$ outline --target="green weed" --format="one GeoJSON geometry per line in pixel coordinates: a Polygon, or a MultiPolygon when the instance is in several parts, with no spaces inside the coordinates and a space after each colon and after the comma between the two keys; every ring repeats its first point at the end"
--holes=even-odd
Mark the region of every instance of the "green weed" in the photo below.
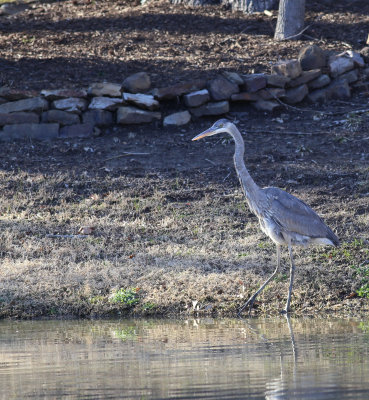
{"type": "Polygon", "coordinates": [[[360,322],[359,324],[359,328],[365,333],[369,333],[369,322],[360,322]]]}
{"type": "Polygon", "coordinates": [[[360,287],[356,292],[358,296],[364,298],[368,298],[369,300],[369,263],[364,263],[358,266],[352,264],[351,268],[355,270],[356,277],[357,276],[360,280],[360,287]]]}
{"type": "Polygon", "coordinates": [[[152,311],[156,308],[156,304],[155,304],[151,302],[147,302],[145,303],[144,303],[142,307],[143,311],[152,311]]]}
{"type": "Polygon", "coordinates": [[[132,307],[137,304],[139,303],[139,299],[138,292],[139,288],[133,288],[123,289],[121,288],[113,293],[110,297],[110,301],[113,303],[119,303],[132,307]]]}
{"type": "Polygon", "coordinates": [[[97,304],[104,301],[104,296],[99,295],[97,296],[93,296],[89,298],[89,302],[92,304],[97,304]]]}
{"type": "Polygon", "coordinates": [[[251,253],[243,252],[245,253],[240,253],[236,256],[239,258],[247,257],[251,256],[251,253]]]}
{"type": "Polygon", "coordinates": [[[284,273],[283,274],[279,274],[275,279],[276,282],[284,282],[288,279],[288,275],[284,273]]]}

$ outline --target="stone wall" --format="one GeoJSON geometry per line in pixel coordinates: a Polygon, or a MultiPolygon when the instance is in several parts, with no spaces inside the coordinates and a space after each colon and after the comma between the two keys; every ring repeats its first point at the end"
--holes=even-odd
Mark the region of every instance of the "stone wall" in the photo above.
{"type": "Polygon", "coordinates": [[[331,99],[346,99],[350,97],[353,86],[368,84],[364,81],[369,78],[369,70],[368,66],[369,48],[364,48],[359,55],[351,50],[329,56],[317,46],[306,46],[300,53],[298,59],[282,61],[272,66],[270,74],[256,74],[242,75],[235,72],[225,72],[211,80],[195,80],[172,86],[152,89],[150,78],[146,73],[140,72],[125,79],[122,84],[102,82],[93,84],[87,89],[73,89],[43,90],[39,93],[25,90],[17,90],[7,87],[0,87],[0,141],[10,141],[17,139],[28,138],[49,140],[59,138],[89,137],[99,135],[102,128],[116,124],[125,125],[150,123],[154,121],[162,121],[164,126],[178,126],[188,124],[191,120],[205,116],[219,116],[227,113],[236,102],[250,104],[260,111],[271,111],[285,104],[293,105],[305,101],[313,103],[327,101],[331,99]],[[168,108],[177,111],[166,116],[162,111],[168,108]]]}

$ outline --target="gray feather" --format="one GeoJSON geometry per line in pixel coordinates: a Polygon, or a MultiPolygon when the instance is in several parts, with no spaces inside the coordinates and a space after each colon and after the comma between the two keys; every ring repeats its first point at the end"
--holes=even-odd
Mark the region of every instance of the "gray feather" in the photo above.
{"type": "Polygon", "coordinates": [[[267,196],[267,213],[276,223],[283,230],[296,233],[314,238],[326,238],[332,241],[336,245],[340,244],[338,238],[316,213],[314,210],[309,207],[306,203],[294,196],[278,188],[272,187],[262,189],[262,192],[267,196]]]}

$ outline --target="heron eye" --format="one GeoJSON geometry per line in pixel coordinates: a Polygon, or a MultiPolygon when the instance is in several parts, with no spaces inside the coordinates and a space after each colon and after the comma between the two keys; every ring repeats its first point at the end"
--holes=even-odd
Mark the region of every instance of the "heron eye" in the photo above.
{"type": "Polygon", "coordinates": [[[221,124],[220,123],[219,128],[222,128],[223,126],[223,124],[221,124]]]}

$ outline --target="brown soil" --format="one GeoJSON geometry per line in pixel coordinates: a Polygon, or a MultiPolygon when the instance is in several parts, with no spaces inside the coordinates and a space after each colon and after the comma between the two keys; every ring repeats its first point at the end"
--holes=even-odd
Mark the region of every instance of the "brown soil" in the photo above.
{"type": "MultiPolygon", "coordinates": [[[[190,139],[211,124],[212,120],[202,119],[180,129],[164,129],[156,125],[107,129],[101,137],[89,140],[12,143],[0,148],[1,183],[0,284],[0,315],[21,317],[78,315],[83,316],[137,313],[175,314],[192,312],[193,304],[205,313],[231,314],[273,270],[275,262],[274,245],[260,232],[255,217],[246,209],[232,163],[233,146],[224,136],[194,143],[190,139]],[[118,288],[137,290],[137,305],[113,303],[108,297],[118,288]],[[94,226],[94,233],[86,238],[48,237],[49,234],[76,234],[82,225],[94,226]]],[[[128,74],[144,70],[151,74],[154,86],[162,86],[196,77],[211,77],[223,69],[247,73],[269,71],[270,62],[283,58],[294,58],[303,45],[315,43],[326,49],[360,49],[364,45],[369,8],[366,1],[348,2],[341,0],[326,8],[317,2],[308,4],[309,40],[276,44],[272,38],[275,20],[262,14],[249,16],[215,7],[193,8],[152,1],[143,6],[126,2],[107,1],[85,2],[32,3],[30,9],[13,17],[0,17],[1,78],[4,83],[20,88],[36,89],[85,86],[94,81],[121,82],[128,74]]],[[[368,112],[349,114],[353,110],[366,109],[368,89],[364,85],[356,91],[351,101],[331,103],[323,107],[304,105],[301,110],[287,108],[272,115],[258,113],[245,106],[229,114],[245,135],[247,165],[256,182],[262,186],[278,186],[303,199],[317,211],[340,237],[343,246],[337,250],[329,248],[296,249],[297,276],[292,304],[295,313],[329,312],[354,315],[368,312],[368,298],[358,298],[356,291],[369,285],[368,258],[369,223],[368,112]]],[[[260,312],[276,312],[283,307],[288,285],[288,260],[285,254],[283,270],[260,298],[256,308],[260,312]]]]}

